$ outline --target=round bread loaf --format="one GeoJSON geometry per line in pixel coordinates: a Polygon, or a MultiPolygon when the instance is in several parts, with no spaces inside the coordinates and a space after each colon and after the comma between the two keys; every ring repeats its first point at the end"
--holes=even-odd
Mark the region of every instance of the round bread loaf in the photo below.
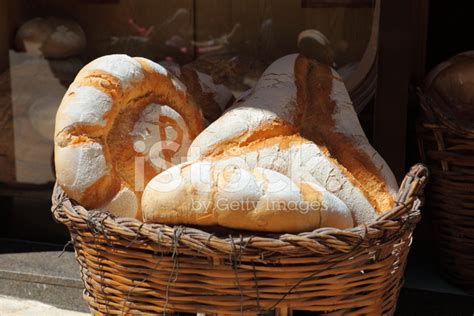
{"type": "Polygon", "coordinates": [[[303,182],[296,183],[284,175],[272,170],[261,168],[250,170],[239,167],[232,163],[225,165],[221,163],[198,162],[177,165],[161,173],[149,182],[143,194],[142,207],[144,221],[168,224],[217,225],[229,228],[268,232],[296,232],[309,231],[321,227],[349,228],[353,226],[352,215],[344,203],[315,182],[303,182]]]}
{"type": "Polygon", "coordinates": [[[474,51],[469,51],[457,55],[442,63],[435,67],[428,75],[425,81],[424,89],[427,94],[435,101],[434,108],[443,118],[454,121],[459,125],[469,130],[474,131],[474,51]]]}
{"type": "Polygon", "coordinates": [[[83,51],[86,45],[86,39],[85,34],[80,25],[73,21],[55,17],[46,17],[44,18],[38,17],[24,23],[19,29],[16,34],[15,43],[18,50],[27,52],[36,55],[40,55],[46,58],[54,58],[59,59],[78,55],[83,51]]]}
{"type": "Polygon", "coordinates": [[[161,171],[185,160],[187,150],[191,142],[204,127],[204,119],[202,113],[180,81],[161,66],[145,58],[134,58],[124,55],[109,55],[94,60],[81,70],[67,91],[57,112],[55,130],[55,160],[57,181],[68,195],[86,208],[105,208],[119,215],[140,217],[140,203],[141,193],[146,183],[161,171]]]}

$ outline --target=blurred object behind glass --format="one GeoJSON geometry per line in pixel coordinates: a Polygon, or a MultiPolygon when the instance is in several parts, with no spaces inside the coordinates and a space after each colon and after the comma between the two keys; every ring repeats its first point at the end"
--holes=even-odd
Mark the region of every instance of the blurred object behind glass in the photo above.
{"type": "MultiPolygon", "coordinates": [[[[230,88],[236,98],[255,85],[263,70],[276,59],[284,55],[298,52],[298,39],[301,34],[310,38],[309,51],[318,56],[326,56],[344,78],[351,78],[358,72],[363,59],[369,60],[363,76],[372,69],[375,58],[378,19],[376,1],[369,0],[333,3],[327,0],[295,1],[269,0],[175,0],[171,1],[139,0],[76,0],[66,1],[54,0],[20,1],[0,0],[0,168],[0,182],[4,185],[45,185],[52,187],[54,176],[52,164],[53,152],[53,130],[56,110],[67,88],[77,73],[86,63],[102,55],[118,53],[145,57],[169,65],[175,63],[196,69],[211,76],[214,81],[230,88]],[[372,49],[374,56],[363,57],[372,49]]],[[[374,87],[367,85],[362,89],[366,100],[371,98],[374,87]]]]}

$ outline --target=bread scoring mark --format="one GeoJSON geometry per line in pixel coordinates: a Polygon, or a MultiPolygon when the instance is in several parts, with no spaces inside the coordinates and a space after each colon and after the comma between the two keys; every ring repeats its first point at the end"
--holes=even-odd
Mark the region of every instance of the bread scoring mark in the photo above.
{"type": "Polygon", "coordinates": [[[87,142],[100,142],[102,138],[98,137],[93,137],[89,136],[86,132],[88,128],[93,128],[93,126],[84,126],[77,124],[75,125],[71,125],[65,128],[61,131],[55,135],[55,145],[61,147],[65,147],[70,145],[74,145],[87,142]]]}
{"type": "Polygon", "coordinates": [[[111,96],[115,100],[123,96],[123,90],[120,83],[119,79],[103,71],[96,70],[88,71],[83,69],[76,78],[76,81],[80,76],[80,83],[75,82],[70,86],[92,86],[111,96]]]}
{"type": "Polygon", "coordinates": [[[300,142],[300,136],[295,132],[293,127],[286,125],[276,125],[270,124],[265,126],[263,126],[250,135],[252,137],[242,137],[245,141],[240,141],[239,137],[233,141],[235,142],[224,143],[208,156],[205,158],[215,161],[225,158],[238,157],[242,155],[248,154],[262,148],[269,148],[274,145],[278,145],[278,150],[285,150],[294,142],[300,142]],[[283,132],[278,133],[279,130],[283,130],[283,132]]]}
{"type": "Polygon", "coordinates": [[[149,75],[155,75],[162,76],[168,78],[171,82],[175,89],[182,92],[186,92],[187,90],[185,85],[171,72],[161,65],[147,59],[139,57],[134,58],[149,75]]]}
{"type": "MultiPolygon", "coordinates": [[[[223,140],[214,147],[210,148],[205,148],[203,152],[200,152],[202,157],[214,159],[227,155],[235,156],[235,152],[241,152],[247,148],[251,150],[250,146],[254,143],[256,144],[267,139],[269,139],[280,136],[285,136],[294,135],[296,131],[295,127],[287,123],[276,120],[275,121],[264,124],[252,130],[245,130],[245,133],[223,140]]],[[[199,157],[194,157],[194,153],[190,151],[188,154],[188,160],[194,160],[199,157]]],[[[191,146],[199,146],[195,141],[191,146]]]]}
{"type": "MultiPolygon", "coordinates": [[[[55,131],[55,135],[60,135],[66,133],[70,133],[78,137],[82,136],[94,138],[101,138],[108,130],[111,127],[116,115],[120,109],[120,107],[116,100],[123,95],[117,78],[106,73],[99,71],[90,72],[83,69],[77,76],[75,80],[71,85],[65,95],[58,110],[56,117],[55,131]],[[76,89],[87,90],[91,89],[97,91],[92,94],[101,95],[99,101],[104,101],[103,105],[107,107],[104,103],[107,102],[106,99],[110,98],[110,105],[109,110],[103,113],[102,118],[105,126],[99,123],[79,122],[73,122],[72,117],[62,113],[70,108],[69,103],[77,97],[76,89]]],[[[85,96],[92,102],[83,106],[89,107],[92,112],[96,101],[93,98],[85,96]]],[[[99,113],[97,117],[101,116],[99,113]]],[[[64,140],[66,138],[60,137],[64,140]]]]}

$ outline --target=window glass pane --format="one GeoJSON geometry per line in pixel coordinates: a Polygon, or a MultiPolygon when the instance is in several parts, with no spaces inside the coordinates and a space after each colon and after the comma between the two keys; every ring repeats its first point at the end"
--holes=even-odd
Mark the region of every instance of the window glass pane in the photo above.
{"type": "MultiPolygon", "coordinates": [[[[370,75],[375,57],[377,17],[376,2],[371,0],[348,1],[310,0],[291,1],[283,0],[175,0],[171,1],[141,0],[85,0],[63,1],[59,0],[13,1],[0,0],[0,28],[7,31],[0,34],[0,88],[1,116],[0,151],[0,181],[4,183],[41,184],[54,182],[53,162],[53,134],[55,113],[67,88],[78,71],[90,60],[106,54],[119,53],[146,57],[158,62],[188,64],[212,76],[215,81],[227,85],[236,96],[253,87],[264,69],[278,57],[301,50],[318,58],[327,58],[346,80],[357,105],[367,101],[374,88],[364,80],[370,75]],[[28,21],[39,17],[58,17],[55,26],[65,47],[78,36],[69,23],[76,23],[84,32],[86,47],[67,53],[56,47],[36,46],[35,41],[23,38],[23,42],[15,40],[15,34],[28,21]],[[328,40],[325,49],[318,45],[324,36],[328,40]],[[74,32],[62,29],[64,22],[74,32]]],[[[35,32],[48,32],[37,27],[35,32]]]]}

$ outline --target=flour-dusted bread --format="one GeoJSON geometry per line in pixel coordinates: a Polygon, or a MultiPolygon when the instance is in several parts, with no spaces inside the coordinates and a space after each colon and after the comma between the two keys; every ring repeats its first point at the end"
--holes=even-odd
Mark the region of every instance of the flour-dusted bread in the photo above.
{"type": "Polygon", "coordinates": [[[257,142],[251,146],[242,148],[235,147],[232,152],[228,151],[225,155],[217,157],[209,157],[205,160],[216,162],[218,166],[223,165],[232,165],[247,169],[257,168],[257,167],[270,169],[286,175],[296,182],[304,181],[308,182],[319,183],[327,190],[341,199],[352,212],[355,223],[367,223],[374,219],[376,215],[375,209],[363,192],[355,186],[353,178],[349,177],[343,168],[336,162],[331,159],[314,143],[298,135],[278,136],[257,142]]]}
{"type": "Polygon", "coordinates": [[[344,173],[365,195],[377,213],[388,210],[393,206],[394,197],[399,189],[395,178],[389,167],[383,159],[370,144],[360,124],[343,81],[335,70],[314,60],[306,58],[299,58],[296,64],[296,83],[301,93],[300,97],[306,108],[300,127],[300,131],[302,135],[315,142],[322,151],[327,153],[333,162],[337,164],[344,173]]]}
{"type": "Polygon", "coordinates": [[[235,100],[232,93],[225,85],[216,83],[211,76],[195,69],[188,65],[181,67],[177,64],[172,62],[164,61],[159,63],[161,64],[176,76],[184,83],[188,90],[202,110],[205,118],[211,123],[217,119],[227,107],[229,107],[235,100]]]}
{"type": "Polygon", "coordinates": [[[116,214],[140,217],[139,211],[141,193],[146,183],[161,171],[185,160],[187,150],[192,140],[200,133],[204,126],[204,119],[200,110],[181,82],[163,67],[144,58],[134,58],[124,55],[109,55],[94,60],[81,70],[67,91],[57,112],[55,130],[55,160],[57,181],[68,195],[87,208],[108,208],[116,214]]]}
{"type": "Polygon", "coordinates": [[[296,232],[307,231],[322,227],[348,228],[353,226],[352,215],[344,203],[317,183],[303,181],[296,183],[286,176],[273,170],[258,168],[250,170],[232,165],[227,165],[205,162],[196,162],[177,165],[161,173],[149,182],[143,194],[142,207],[144,221],[168,224],[215,225],[237,229],[268,232],[296,232]]]}
{"type": "Polygon", "coordinates": [[[55,17],[38,17],[24,23],[19,29],[16,34],[15,40],[16,48],[21,51],[36,55],[44,56],[46,58],[66,58],[78,55],[86,48],[86,39],[85,34],[80,25],[73,21],[55,17]]]}
{"type": "Polygon", "coordinates": [[[231,157],[243,159],[249,168],[262,167],[282,172],[296,182],[304,175],[321,183],[324,187],[342,200],[352,211],[356,224],[367,223],[375,219],[377,215],[393,206],[394,197],[398,188],[396,181],[390,169],[385,162],[369,143],[362,129],[340,76],[330,67],[303,56],[289,55],[278,60],[268,67],[255,87],[244,100],[238,102],[222,116],[202,132],[193,142],[188,153],[188,160],[222,160],[231,157]]]}
{"type": "Polygon", "coordinates": [[[302,108],[296,102],[296,96],[297,90],[295,84],[294,65],[298,55],[294,54],[280,58],[267,68],[254,88],[245,97],[243,102],[238,102],[216,121],[207,128],[194,140],[187,157],[192,160],[212,155],[216,156],[228,149],[236,146],[241,147],[251,143],[274,136],[291,135],[297,132],[297,125],[302,115],[302,108]]]}

